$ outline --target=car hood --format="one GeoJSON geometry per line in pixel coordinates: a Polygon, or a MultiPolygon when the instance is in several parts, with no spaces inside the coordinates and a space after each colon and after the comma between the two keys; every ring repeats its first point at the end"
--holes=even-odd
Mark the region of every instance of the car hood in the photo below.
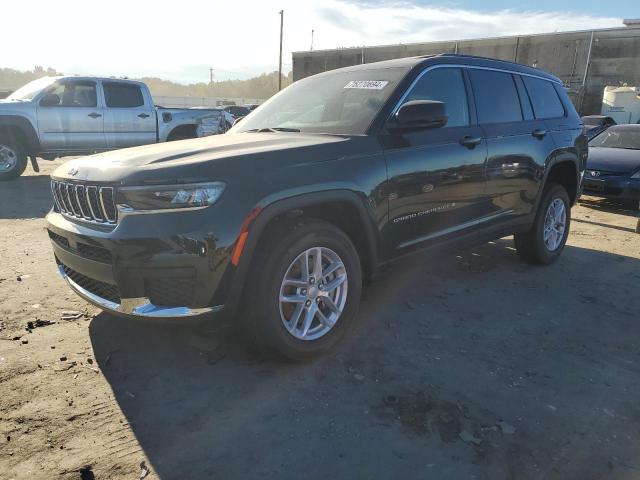
{"type": "Polygon", "coordinates": [[[205,180],[209,178],[242,173],[258,174],[265,169],[272,170],[289,165],[330,160],[349,153],[351,149],[344,147],[350,143],[351,137],[334,135],[279,132],[249,133],[226,134],[188,140],[171,142],[117,150],[70,160],[53,172],[52,177],[83,181],[110,182],[123,185],[162,182],[170,183],[205,180]]]}
{"type": "Polygon", "coordinates": [[[640,168],[640,150],[636,150],[617,148],[589,147],[589,152],[587,166],[587,170],[599,170],[620,173],[630,173],[640,168]]]}

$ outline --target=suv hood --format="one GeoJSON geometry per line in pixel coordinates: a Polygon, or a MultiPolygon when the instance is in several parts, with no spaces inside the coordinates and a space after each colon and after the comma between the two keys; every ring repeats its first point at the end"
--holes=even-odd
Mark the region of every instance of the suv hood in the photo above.
{"type": "Polygon", "coordinates": [[[635,150],[618,148],[598,147],[589,147],[587,165],[587,170],[597,170],[606,171],[624,174],[625,173],[630,173],[640,168],[640,150],[635,150]]]}
{"type": "Polygon", "coordinates": [[[288,165],[330,160],[345,155],[350,149],[344,146],[350,143],[351,137],[334,135],[281,132],[225,134],[196,139],[163,143],[112,151],[71,160],[54,171],[52,178],[127,184],[170,183],[205,180],[213,175],[217,177],[239,172],[257,175],[263,169],[274,170],[288,165]]]}

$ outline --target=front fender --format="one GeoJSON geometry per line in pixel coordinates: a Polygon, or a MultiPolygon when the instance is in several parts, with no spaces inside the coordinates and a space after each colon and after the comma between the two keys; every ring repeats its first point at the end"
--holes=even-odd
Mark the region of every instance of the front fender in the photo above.
{"type": "Polygon", "coordinates": [[[301,194],[266,198],[262,201],[248,214],[238,238],[242,238],[243,233],[247,234],[238,265],[233,273],[228,296],[225,302],[225,312],[230,315],[235,315],[241,298],[244,284],[261,237],[269,223],[278,216],[290,211],[330,202],[344,202],[355,208],[365,232],[367,254],[372,265],[376,265],[379,253],[374,217],[369,210],[366,198],[352,190],[342,189],[334,189],[301,194]]]}

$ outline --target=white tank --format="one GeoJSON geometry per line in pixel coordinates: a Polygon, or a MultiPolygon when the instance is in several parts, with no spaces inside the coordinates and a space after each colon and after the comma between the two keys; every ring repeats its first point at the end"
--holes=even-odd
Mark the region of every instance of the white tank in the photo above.
{"type": "Polygon", "coordinates": [[[612,117],[618,124],[640,123],[640,91],[637,87],[619,86],[606,86],[604,91],[601,114],[612,117]]]}

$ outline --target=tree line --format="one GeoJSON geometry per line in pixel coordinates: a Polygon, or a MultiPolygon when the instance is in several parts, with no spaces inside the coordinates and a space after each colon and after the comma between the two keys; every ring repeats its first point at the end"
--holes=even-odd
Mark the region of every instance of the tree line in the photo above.
{"type": "MultiPolygon", "coordinates": [[[[206,97],[267,99],[278,91],[278,71],[269,73],[264,73],[258,76],[243,80],[231,80],[217,81],[210,83],[203,83],[183,84],[155,77],[144,77],[137,79],[146,83],[154,96],[206,97]]],[[[13,91],[31,81],[46,76],[54,76],[63,74],[49,67],[36,66],[32,71],[22,71],[9,68],[0,68],[0,91],[5,90],[13,91]]],[[[292,82],[292,76],[291,71],[287,76],[283,75],[282,80],[283,88],[292,82]]]]}

